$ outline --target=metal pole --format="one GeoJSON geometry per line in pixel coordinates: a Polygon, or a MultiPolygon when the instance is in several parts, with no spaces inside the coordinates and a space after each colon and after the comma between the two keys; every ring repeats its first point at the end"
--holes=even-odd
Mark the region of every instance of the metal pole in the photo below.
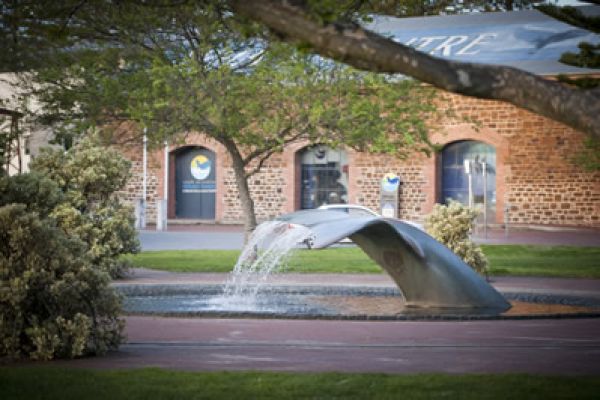
{"type": "Polygon", "coordinates": [[[483,193],[484,213],[484,236],[487,240],[487,169],[487,165],[485,161],[482,161],[481,164],[482,164],[483,184],[483,193]]]}
{"type": "Polygon", "coordinates": [[[164,173],[163,195],[165,202],[168,198],[168,189],[169,167],[169,146],[167,141],[165,139],[164,144],[164,166],[165,164],[164,173]]]}
{"type": "Polygon", "coordinates": [[[163,198],[161,201],[160,213],[161,223],[161,230],[167,230],[168,220],[168,201],[169,167],[169,145],[166,139],[164,142],[164,162],[163,193],[163,198]]]}
{"type": "Polygon", "coordinates": [[[147,128],[144,128],[143,133],[143,171],[142,194],[141,210],[140,223],[140,227],[145,229],[146,225],[146,212],[147,190],[147,128]]]}
{"type": "Polygon", "coordinates": [[[468,202],[469,208],[473,208],[474,204],[473,203],[473,189],[472,174],[472,170],[473,169],[469,168],[468,177],[468,202]]]}

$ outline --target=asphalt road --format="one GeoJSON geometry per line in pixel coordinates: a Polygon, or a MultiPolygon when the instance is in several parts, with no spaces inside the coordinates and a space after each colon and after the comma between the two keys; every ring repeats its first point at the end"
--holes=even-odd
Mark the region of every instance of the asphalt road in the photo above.
{"type": "MultiPolygon", "coordinates": [[[[143,251],[170,250],[233,249],[241,249],[243,245],[243,235],[241,227],[237,226],[217,225],[191,226],[170,226],[169,231],[161,232],[150,230],[145,230],[138,232],[143,251]]],[[[478,233],[474,238],[475,242],[490,244],[517,244],[550,245],[595,246],[600,246],[600,231],[591,229],[569,230],[511,230],[506,238],[503,230],[496,229],[488,232],[487,238],[483,237],[483,233],[478,233]]]]}
{"type": "Polygon", "coordinates": [[[139,235],[142,251],[175,250],[204,250],[208,249],[223,250],[240,250],[243,246],[243,233],[240,231],[203,231],[169,231],[165,232],[149,231],[140,231],[139,235]]]}

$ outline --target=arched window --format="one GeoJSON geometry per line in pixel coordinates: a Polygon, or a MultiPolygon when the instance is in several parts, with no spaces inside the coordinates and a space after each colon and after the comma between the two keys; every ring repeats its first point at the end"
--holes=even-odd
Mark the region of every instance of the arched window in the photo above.
{"type": "Polygon", "coordinates": [[[493,220],[496,207],[496,151],[494,147],[483,142],[468,140],[449,143],[442,151],[441,174],[441,197],[440,202],[447,203],[449,199],[456,200],[468,206],[470,193],[473,206],[478,207],[483,207],[484,202],[487,203],[488,220],[493,220]],[[469,179],[471,183],[469,190],[469,179]],[[469,166],[465,166],[466,161],[469,166]]]}
{"type": "Polygon", "coordinates": [[[345,204],[348,200],[348,168],[347,155],[345,151],[340,149],[332,149],[326,146],[318,145],[305,148],[299,152],[300,175],[300,209],[307,209],[317,208],[324,204],[345,204]]]}

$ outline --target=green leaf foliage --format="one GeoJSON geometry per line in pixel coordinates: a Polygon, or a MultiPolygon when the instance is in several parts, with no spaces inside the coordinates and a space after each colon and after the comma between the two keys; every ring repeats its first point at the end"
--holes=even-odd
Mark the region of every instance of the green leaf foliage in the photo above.
{"type": "Polygon", "coordinates": [[[92,265],[85,251],[85,244],[76,238],[70,237],[50,219],[41,217],[38,213],[31,211],[23,204],[8,204],[0,207],[0,304],[0,356],[46,360],[58,357],[72,358],[86,354],[101,354],[118,345],[121,340],[122,322],[117,318],[120,308],[120,302],[114,290],[108,286],[109,278],[108,274],[92,265]]]}
{"type": "MultiPolygon", "coordinates": [[[[566,7],[558,7],[554,5],[540,5],[535,8],[552,17],[567,23],[596,33],[600,33],[600,16],[585,15],[579,11],[576,7],[564,6],[566,7]]],[[[583,42],[578,43],[579,53],[567,52],[562,54],[559,61],[565,64],[571,65],[583,68],[600,68],[600,45],[583,42]]],[[[563,75],[558,76],[559,81],[584,89],[592,89],[598,87],[600,83],[600,79],[593,77],[574,78],[563,75]]],[[[585,165],[594,161],[587,159],[583,159],[585,165]]]]}
{"type": "Polygon", "coordinates": [[[139,252],[139,244],[134,226],[132,208],[122,205],[115,193],[125,185],[129,176],[130,163],[117,151],[102,146],[92,137],[84,140],[67,151],[59,150],[48,150],[34,160],[31,165],[32,171],[42,175],[53,182],[61,191],[64,198],[62,202],[53,207],[49,214],[68,235],[78,238],[87,244],[87,253],[93,265],[115,277],[123,274],[126,264],[118,257],[122,254],[139,252]]]}
{"type": "Polygon", "coordinates": [[[471,240],[469,236],[473,229],[475,219],[479,216],[479,211],[467,207],[456,201],[452,201],[447,205],[435,204],[433,211],[425,218],[425,229],[431,236],[440,242],[445,245],[476,271],[481,274],[486,273],[488,268],[488,261],[480,247],[471,240]]]}
{"type": "Polygon", "coordinates": [[[560,62],[567,64],[576,66],[584,68],[600,68],[600,44],[595,45],[585,42],[578,43],[579,53],[567,52],[561,55],[560,62]]]}
{"type": "Polygon", "coordinates": [[[135,120],[147,126],[157,142],[166,137],[177,137],[188,131],[203,132],[219,141],[232,140],[242,154],[257,154],[248,163],[261,157],[282,150],[287,143],[302,141],[338,146],[343,145],[366,151],[405,155],[413,151],[427,151],[431,148],[424,119],[434,112],[432,91],[409,80],[401,80],[375,74],[361,72],[282,46],[270,45],[257,63],[241,71],[234,70],[227,64],[206,71],[204,64],[191,59],[175,64],[155,60],[151,69],[146,71],[150,84],[137,87],[131,94],[127,113],[135,120]]]}
{"type": "Polygon", "coordinates": [[[33,173],[0,178],[0,310],[0,356],[20,357],[45,360],[60,357],[72,358],[87,354],[101,354],[120,344],[123,324],[118,318],[120,311],[120,300],[109,284],[111,277],[121,274],[126,265],[120,256],[126,253],[137,252],[139,248],[130,208],[123,206],[115,196],[115,191],[121,189],[128,178],[129,164],[118,152],[101,146],[92,138],[87,138],[67,151],[49,150],[32,163],[33,173]]]}
{"type": "MultiPolygon", "coordinates": [[[[363,151],[390,153],[405,156],[414,151],[427,151],[431,148],[424,119],[434,111],[432,104],[433,91],[408,80],[358,71],[274,41],[264,29],[232,13],[224,1],[186,2],[175,5],[138,2],[119,2],[103,8],[101,2],[74,3],[74,11],[65,23],[66,40],[73,43],[54,52],[45,66],[37,68],[35,73],[24,73],[22,82],[43,106],[36,120],[55,127],[58,142],[69,144],[74,134],[87,134],[91,128],[102,131],[113,140],[139,140],[142,127],[147,128],[150,145],[183,142],[190,132],[203,133],[222,144],[232,159],[247,227],[252,228],[255,222],[252,200],[246,190],[248,177],[257,172],[270,157],[292,143],[323,144],[335,147],[343,145],[363,151]],[[123,126],[127,126],[130,137],[123,138],[123,126]],[[86,46],[74,39],[85,40],[86,46]]],[[[326,19],[341,11],[349,16],[365,12],[350,2],[310,2],[316,14],[326,19]]],[[[38,10],[43,18],[51,25],[57,22],[38,10]]]]}
{"type": "Polygon", "coordinates": [[[0,204],[5,205],[13,203],[17,203],[24,204],[28,211],[35,212],[44,217],[49,215],[53,209],[64,201],[64,194],[59,188],[56,182],[39,174],[33,173],[12,176],[11,178],[0,179],[0,204]]]}
{"type": "Polygon", "coordinates": [[[600,33],[600,17],[596,15],[584,15],[577,7],[567,6],[562,7],[550,4],[541,4],[536,5],[536,9],[554,18],[567,23],[570,25],[579,27],[596,33],[600,33]]]}
{"type": "Polygon", "coordinates": [[[582,89],[592,89],[600,86],[600,78],[590,77],[589,76],[577,78],[572,78],[566,75],[561,74],[557,77],[559,81],[571,85],[576,86],[582,89]]]}

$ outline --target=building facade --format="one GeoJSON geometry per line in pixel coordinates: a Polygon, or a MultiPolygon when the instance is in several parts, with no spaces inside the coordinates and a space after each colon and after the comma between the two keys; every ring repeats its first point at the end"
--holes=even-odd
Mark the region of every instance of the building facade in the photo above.
{"type": "MultiPolygon", "coordinates": [[[[418,153],[403,161],[390,155],[360,153],[346,148],[335,149],[298,143],[286,147],[282,153],[274,155],[249,182],[258,220],[266,220],[281,214],[331,203],[357,203],[381,212],[381,181],[387,173],[401,178],[397,200],[398,217],[421,222],[436,204],[452,199],[484,209],[489,224],[501,224],[600,227],[600,173],[583,170],[573,159],[583,149],[584,135],[556,122],[505,103],[475,99],[439,91],[439,107],[446,111],[444,119],[431,130],[431,140],[441,146],[441,151],[429,157],[418,153]]],[[[562,23],[533,10],[519,12],[398,19],[387,17],[376,17],[369,28],[435,56],[462,61],[507,65],[545,76],[595,74],[599,72],[565,65],[557,61],[564,51],[575,51],[579,42],[600,43],[600,35],[562,23]]],[[[155,203],[159,199],[168,197],[168,218],[176,220],[200,220],[221,223],[239,223],[243,218],[230,159],[222,146],[199,133],[186,136],[186,142],[170,148],[166,158],[162,149],[153,154],[149,163],[148,192],[148,222],[156,217],[155,203]]],[[[132,201],[140,196],[141,149],[128,151],[134,163],[134,176],[124,195],[132,201]]],[[[600,6],[579,8],[586,14],[599,15],[600,6]]]]}
{"type": "MultiPolygon", "coordinates": [[[[468,203],[468,176],[465,171],[464,160],[471,160],[472,198],[475,206],[482,208],[485,191],[489,224],[496,224],[577,226],[582,227],[600,227],[600,173],[583,170],[573,159],[583,147],[584,135],[559,123],[504,103],[470,98],[443,92],[440,100],[453,111],[432,134],[433,142],[441,145],[441,151],[429,157],[423,154],[416,154],[404,160],[388,155],[363,153],[347,149],[332,149],[300,143],[288,146],[282,153],[274,155],[250,181],[250,188],[259,220],[270,219],[280,214],[331,203],[355,203],[380,211],[381,179],[389,172],[400,177],[398,208],[399,218],[420,221],[432,210],[434,203],[443,203],[449,198],[468,203]],[[486,171],[485,182],[483,175],[484,164],[486,171]]],[[[154,150],[149,156],[147,186],[148,222],[156,219],[155,203],[165,195],[168,199],[168,217],[172,220],[198,220],[220,223],[240,223],[243,218],[231,162],[224,147],[201,134],[191,134],[184,143],[168,147],[168,177],[165,181],[165,149],[154,150]]],[[[133,176],[122,196],[132,201],[140,197],[142,174],[141,146],[126,151],[133,163],[133,176]]]]}
{"type": "MultiPolygon", "coordinates": [[[[542,225],[600,227],[600,173],[583,170],[573,159],[583,149],[584,135],[559,123],[504,103],[471,98],[439,91],[439,107],[447,112],[431,131],[431,138],[442,150],[430,156],[414,154],[404,161],[391,155],[361,153],[348,148],[335,149],[298,143],[287,146],[282,153],[274,154],[249,181],[258,220],[266,220],[281,214],[332,203],[361,204],[381,213],[382,179],[390,174],[400,179],[396,204],[399,218],[421,222],[435,205],[452,199],[484,209],[489,224],[542,225]]],[[[580,40],[600,44],[600,36],[553,20],[536,11],[402,19],[384,18],[376,19],[370,28],[436,56],[459,60],[509,65],[551,77],[561,73],[572,75],[590,74],[598,72],[562,65],[556,61],[563,52],[575,49],[580,40]]],[[[223,146],[200,133],[186,133],[184,142],[149,152],[145,185],[142,143],[120,148],[132,162],[132,177],[120,196],[133,204],[141,199],[146,188],[146,221],[156,222],[158,201],[165,198],[169,220],[241,223],[243,217],[231,161],[223,146]]],[[[50,132],[23,135],[18,161],[19,171],[26,171],[27,160],[36,154],[42,143],[48,143],[50,132]]],[[[11,91],[0,85],[0,97],[6,103],[11,91]]]]}

